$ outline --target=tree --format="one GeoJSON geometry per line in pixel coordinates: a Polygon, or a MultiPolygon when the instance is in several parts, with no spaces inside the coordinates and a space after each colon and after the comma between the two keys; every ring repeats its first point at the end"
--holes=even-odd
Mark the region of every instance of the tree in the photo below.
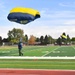
{"type": "Polygon", "coordinates": [[[70,44],[71,41],[69,35],[67,35],[67,44],[70,44]]]}
{"type": "Polygon", "coordinates": [[[75,37],[72,37],[71,41],[73,45],[74,43],[75,45],[75,37]]]}
{"type": "Polygon", "coordinates": [[[34,45],[35,44],[35,40],[36,40],[34,36],[32,35],[31,34],[29,41],[27,42],[31,45],[34,45]]]}
{"type": "Polygon", "coordinates": [[[45,44],[44,43],[44,37],[42,35],[40,38],[41,45],[45,44]]]}
{"type": "Polygon", "coordinates": [[[10,31],[9,29],[8,34],[8,40],[13,43],[18,43],[19,41],[24,41],[25,39],[24,34],[23,36],[24,33],[22,29],[18,29],[14,28],[10,31]],[[22,40],[21,39],[22,37],[22,40]]]}
{"type": "Polygon", "coordinates": [[[56,42],[57,44],[61,46],[62,42],[62,39],[59,37],[56,42]]]}
{"type": "Polygon", "coordinates": [[[4,42],[9,42],[8,39],[9,38],[5,38],[1,41],[4,42]]]}
{"type": "Polygon", "coordinates": [[[75,37],[72,37],[71,41],[75,41],[75,37]]]}
{"type": "Polygon", "coordinates": [[[0,35],[0,47],[2,44],[2,37],[0,35]]]}
{"type": "Polygon", "coordinates": [[[55,40],[50,36],[48,36],[49,44],[54,44],[55,42],[55,40]]]}
{"type": "Polygon", "coordinates": [[[25,42],[28,42],[28,37],[29,36],[25,35],[25,42]]]}
{"type": "Polygon", "coordinates": [[[40,40],[37,36],[36,41],[36,42],[40,42],[40,40]]]}
{"type": "Polygon", "coordinates": [[[47,35],[46,35],[44,39],[44,43],[45,45],[49,44],[49,39],[47,35]]]}

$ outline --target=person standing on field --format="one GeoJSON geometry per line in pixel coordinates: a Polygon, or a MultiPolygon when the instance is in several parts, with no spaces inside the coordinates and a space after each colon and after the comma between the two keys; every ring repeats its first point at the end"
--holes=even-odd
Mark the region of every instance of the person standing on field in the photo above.
{"type": "Polygon", "coordinates": [[[19,56],[23,56],[22,49],[22,42],[19,42],[18,44],[19,56]]]}

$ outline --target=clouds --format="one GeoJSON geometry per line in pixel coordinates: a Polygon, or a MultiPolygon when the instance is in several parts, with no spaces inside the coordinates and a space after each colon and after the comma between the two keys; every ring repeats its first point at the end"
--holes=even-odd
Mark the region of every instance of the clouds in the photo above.
{"type": "Polygon", "coordinates": [[[63,23],[66,25],[74,26],[73,25],[75,26],[75,19],[71,20],[73,19],[69,20],[68,20],[63,23]]]}
{"type": "Polygon", "coordinates": [[[71,1],[69,2],[70,1],[66,2],[59,3],[60,6],[65,7],[70,7],[75,8],[75,1],[71,1]]]}
{"type": "Polygon", "coordinates": [[[12,25],[8,27],[6,26],[1,26],[0,29],[0,36],[4,37],[2,38],[7,37],[7,35],[8,31],[13,29],[14,28],[19,28],[24,30],[24,34],[27,34],[28,36],[33,35],[37,37],[40,37],[41,35],[45,36],[46,35],[50,35],[54,38],[58,38],[64,31],[66,34],[69,34],[71,38],[74,37],[75,37],[75,26],[56,26],[58,27],[54,26],[37,26],[31,25],[32,26],[27,25],[29,26],[19,25],[15,24],[17,25],[12,25]]]}
{"type": "Polygon", "coordinates": [[[65,33],[70,35],[70,37],[74,37],[75,33],[74,35],[75,31],[75,28],[74,30],[75,26],[75,21],[74,16],[75,16],[74,12],[70,11],[49,11],[49,9],[46,10],[46,9],[43,10],[41,10],[41,18],[30,23],[26,25],[22,25],[17,23],[11,22],[8,21],[5,26],[1,26],[0,29],[2,29],[1,33],[0,33],[3,37],[7,37],[7,32],[12,29],[15,28],[20,28],[24,30],[24,34],[27,34],[28,36],[33,35],[37,37],[40,37],[42,35],[50,35],[54,38],[58,38],[64,31],[65,33]],[[8,25],[9,23],[9,27],[8,25]]]}
{"type": "Polygon", "coordinates": [[[64,31],[66,34],[69,34],[71,38],[74,37],[75,33],[75,26],[56,26],[58,27],[54,26],[39,26],[41,27],[37,26],[39,27],[35,26],[34,27],[32,26],[28,27],[24,27],[21,29],[24,29],[24,32],[29,35],[31,34],[32,35],[36,35],[34,36],[40,37],[42,35],[46,36],[44,35],[50,35],[54,38],[58,38],[64,31]]]}
{"type": "Polygon", "coordinates": [[[63,32],[65,32],[71,36],[69,37],[74,37],[75,33],[75,13],[74,15],[75,12],[73,11],[54,11],[56,12],[52,11],[47,10],[49,9],[45,10],[46,9],[42,10],[41,15],[42,13],[41,17],[42,15],[42,21],[41,19],[29,25],[34,26],[31,28],[26,28],[30,30],[26,32],[28,33],[29,32],[31,34],[33,34],[37,36],[45,35],[48,34],[46,35],[50,35],[54,38],[58,38],[63,32]],[[32,29],[33,28],[35,29],[32,29]]]}
{"type": "MultiPolygon", "coordinates": [[[[71,36],[69,37],[74,37],[75,35],[75,28],[74,30],[75,26],[75,4],[74,0],[67,0],[69,1],[63,0],[62,2],[58,0],[56,0],[54,1],[55,0],[50,1],[52,0],[48,1],[44,0],[44,5],[42,1],[41,2],[40,0],[42,6],[39,8],[39,6],[36,6],[34,3],[35,3],[33,0],[33,3],[26,2],[26,0],[23,1],[22,4],[21,3],[19,0],[20,3],[16,4],[15,2],[14,4],[15,0],[13,0],[13,3],[9,1],[10,2],[5,2],[8,0],[3,0],[5,1],[0,1],[0,36],[4,37],[2,38],[7,37],[7,32],[12,29],[15,28],[19,28],[23,29],[25,34],[37,36],[38,37],[42,35],[50,35],[54,38],[58,38],[63,32],[65,32],[71,36]],[[41,18],[38,19],[26,25],[22,25],[17,23],[11,22],[10,23],[7,19],[7,16],[10,10],[13,6],[22,5],[25,7],[25,2],[26,3],[29,3],[27,4],[26,4],[28,7],[28,4],[31,4],[30,6],[35,7],[36,10],[38,7],[38,11],[39,10],[41,14],[41,18]]],[[[38,3],[39,1],[37,1],[37,5],[38,3]]],[[[40,6],[40,3],[39,4],[40,6]]]]}
{"type": "Polygon", "coordinates": [[[55,19],[59,19],[57,18],[61,19],[65,18],[63,19],[67,19],[70,18],[68,19],[75,18],[75,11],[67,10],[61,10],[63,11],[59,10],[55,10],[55,11],[48,9],[50,10],[42,10],[41,15],[43,18],[55,19]]]}
{"type": "Polygon", "coordinates": [[[69,11],[71,10],[66,11],[62,10],[63,11],[58,10],[60,11],[53,11],[46,9],[48,10],[42,10],[41,14],[43,15],[41,15],[44,22],[41,22],[45,24],[47,23],[49,25],[59,26],[59,25],[61,26],[64,25],[62,26],[67,25],[72,25],[70,26],[75,25],[75,11],[69,11]]]}

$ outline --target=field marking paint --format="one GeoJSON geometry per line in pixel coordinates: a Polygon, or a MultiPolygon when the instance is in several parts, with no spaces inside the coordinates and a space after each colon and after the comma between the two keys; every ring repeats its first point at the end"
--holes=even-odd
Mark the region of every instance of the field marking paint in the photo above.
{"type": "Polygon", "coordinates": [[[46,57],[31,57],[19,56],[4,56],[0,57],[0,59],[74,59],[75,61],[75,56],[73,57],[66,57],[68,56],[62,57],[58,57],[60,56],[54,57],[50,57],[52,56],[46,57]]]}
{"type": "Polygon", "coordinates": [[[42,56],[43,57],[56,50],[62,47],[58,47],[53,50],[47,53],[42,56]]]}
{"type": "Polygon", "coordinates": [[[71,47],[75,50],[75,49],[72,45],[71,47]]]}
{"type": "Polygon", "coordinates": [[[61,69],[63,70],[59,69],[29,69],[17,68],[0,68],[0,70],[5,70],[6,71],[7,70],[12,71],[10,70],[15,71],[13,70],[17,71],[17,70],[21,71],[25,70],[28,71],[26,70],[34,71],[32,70],[36,71],[38,70],[39,71],[63,71],[61,72],[66,71],[70,71],[75,72],[75,70],[71,70],[61,69]]]}
{"type": "Polygon", "coordinates": [[[10,51],[3,51],[0,53],[10,53],[10,51]]]}

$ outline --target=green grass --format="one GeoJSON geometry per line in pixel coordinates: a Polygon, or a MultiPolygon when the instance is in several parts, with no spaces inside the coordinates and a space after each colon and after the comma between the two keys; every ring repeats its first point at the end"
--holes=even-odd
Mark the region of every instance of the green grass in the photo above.
{"type": "Polygon", "coordinates": [[[51,52],[47,55],[45,56],[67,56],[71,57],[75,56],[75,51],[74,47],[70,46],[62,46],[57,49],[51,52]]]}
{"type": "MultiPolygon", "coordinates": [[[[48,46],[27,46],[23,47],[22,51],[25,57],[26,56],[42,56],[47,53],[55,49],[56,48],[58,47],[56,46],[50,46],[52,47],[48,46]]],[[[0,56],[18,56],[18,49],[16,45],[16,47],[12,47],[11,46],[7,47],[0,47],[0,56]]]]}
{"type": "MultiPolygon", "coordinates": [[[[0,68],[17,68],[32,69],[64,69],[75,70],[75,60],[67,60],[69,59],[65,60],[50,60],[44,59],[46,60],[41,59],[43,60],[37,59],[30,60],[22,59],[0,59],[0,68]]],[[[24,56],[31,56],[29,57],[34,56],[40,56],[38,57],[45,56],[73,56],[71,57],[75,56],[75,47],[73,46],[25,46],[24,48],[23,46],[22,52],[23,50],[24,56]]],[[[2,47],[0,47],[0,56],[18,56],[18,50],[17,46],[12,46],[14,47],[10,46],[4,47],[6,46],[2,47]]]]}
{"type": "Polygon", "coordinates": [[[5,59],[1,59],[0,62],[0,68],[18,68],[31,69],[62,69],[75,70],[75,60],[22,60],[16,59],[18,60],[12,59],[14,60],[10,59],[11,60],[5,59]]]}
{"type": "MultiPolygon", "coordinates": [[[[26,56],[55,56],[53,57],[60,56],[67,56],[71,57],[75,56],[75,47],[73,46],[24,46],[22,50],[22,51],[25,57],[26,56]]],[[[17,46],[3,46],[5,47],[0,47],[0,56],[18,56],[19,54],[18,55],[18,50],[17,46]]]]}
{"type": "Polygon", "coordinates": [[[56,46],[50,46],[52,47],[48,46],[34,46],[30,47],[25,47],[23,48],[23,52],[25,56],[42,56],[47,53],[55,49],[56,48],[58,47],[56,46]]]}
{"type": "Polygon", "coordinates": [[[4,47],[0,47],[0,56],[13,56],[18,55],[18,52],[17,47],[9,46],[2,46],[4,47]]]}

